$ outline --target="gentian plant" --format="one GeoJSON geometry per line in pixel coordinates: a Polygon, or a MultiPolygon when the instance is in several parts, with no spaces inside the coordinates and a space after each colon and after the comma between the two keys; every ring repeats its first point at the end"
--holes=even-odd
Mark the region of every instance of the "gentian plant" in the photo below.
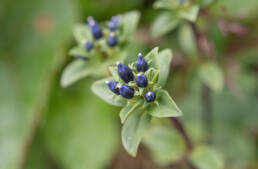
{"type": "Polygon", "coordinates": [[[126,45],[131,41],[139,21],[140,15],[138,12],[134,11],[119,15],[114,16],[108,21],[102,23],[98,23],[98,21],[92,17],[88,17],[85,24],[80,24],[75,26],[74,31],[74,36],[76,40],[77,45],[70,50],[69,54],[75,58],[64,70],[62,74],[61,81],[61,86],[66,87],[79,80],[87,76],[100,77],[107,76],[107,66],[117,60],[123,60],[127,57],[127,53],[125,49],[126,45]]]}
{"type": "Polygon", "coordinates": [[[165,49],[158,53],[158,48],[156,47],[144,56],[140,52],[136,61],[126,65],[121,62],[111,65],[109,68],[112,77],[106,78],[95,82],[92,86],[93,92],[109,104],[122,107],[119,115],[122,123],[123,123],[122,134],[122,141],[123,145],[130,155],[135,156],[140,142],[143,137],[145,132],[149,127],[152,117],[160,118],[181,116],[182,113],[170,96],[167,91],[162,88],[166,82],[169,73],[172,56],[171,50],[165,49]]]}

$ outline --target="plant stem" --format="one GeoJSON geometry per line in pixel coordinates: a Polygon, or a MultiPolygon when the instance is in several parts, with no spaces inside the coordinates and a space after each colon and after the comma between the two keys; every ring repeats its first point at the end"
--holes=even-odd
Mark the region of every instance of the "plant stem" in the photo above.
{"type": "Polygon", "coordinates": [[[190,139],[183,126],[183,125],[180,120],[175,117],[171,117],[170,120],[171,120],[173,125],[178,131],[180,133],[184,139],[186,145],[187,151],[188,152],[189,152],[193,149],[193,145],[190,139]]]}
{"type": "Polygon", "coordinates": [[[203,83],[202,88],[201,102],[202,104],[203,124],[207,141],[209,143],[213,142],[212,141],[213,126],[213,122],[212,117],[213,119],[212,107],[211,96],[211,92],[209,88],[204,84],[203,83]]]}
{"type": "Polygon", "coordinates": [[[186,150],[187,154],[186,155],[182,160],[182,162],[184,162],[189,168],[190,169],[197,169],[197,167],[195,167],[193,163],[188,159],[188,154],[192,151],[194,147],[192,142],[183,125],[179,119],[175,117],[171,117],[170,119],[173,125],[178,131],[181,134],[184,139],[186,146],[186,150]]]}

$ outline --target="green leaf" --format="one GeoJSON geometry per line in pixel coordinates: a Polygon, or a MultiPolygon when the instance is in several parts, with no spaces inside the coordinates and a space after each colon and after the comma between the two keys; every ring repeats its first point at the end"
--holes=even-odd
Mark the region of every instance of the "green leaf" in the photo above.
{"type": "Polygon", "coordinates": [[[121,79],[118,74],[118,70],[117,66],[109,66],[109,69],[112,75],[112,76],[115,80],[116,81],[120,82],[121,80],[121,79]]]}
{"type": "Polygon", "coordinates": [[[119,115],[120,115],[121,122],[124,123],[127,118],[130,114],[132,112],[137,108],[138,108],[138,107],[142,102],[143,104],[143,100],[141,99],[137,100],[139,101],[133,101],[135,100],[129,101],[128,101],[127,105],[121,110],[119,115]]]}
{"type": "Polygon", "coordinates": [[[75,47],[73,47],[73,48],[69,50],[69,55],[72,56],[80,56],[89,57],[90,56],[88,52],[87,53],[84,47],[85,46],[79,45],[75,47]]]}
{"type": "Polygon", "coordinates": [[[72,92],[66,89],[63,89],[56,85],[52,94],[49,106],[49,110],[46,114],[46,119],[44,122],[44,128],[42,128],[41,132],[43,136],[42,140],[44,140],[44,148],[47,146],[47,150],[44,150],[52,153],[50,154],[57,159],[57,164],[64,166],[68,169],[74,168],[79,169],[87,168],[90,169],[101,169],[106,168],[116,152],[119,141],[119,127],[117,124],[118,119],[117,116],[118,109],[116,107],[107,104],[96,96],[90,91],[90,87],[93,81],[94,80],[86,79],[73,88],[72,92]]]}
{"type": "Polygon", "coordinates": [[[124,147],[129,154],[135,157],[137,152],[137,150],[141,140],[143,137],[146,131],[149,127],[151,119],[151,116],[146,112],[141,111],[143,110],[138,110],[129,116],[127,120],[125,122],[122,129],[122,142],[124,147]]]}
{"type": "Polygon", "coordinates": [[[210,147],[206,146],[199,146],[194,149],[194,150],[190,155],[190,159],[198,169],[220,169],[224,168],[223,161],[219,153],[214,149],[210,147]]]}
{"type": "Polygon", "coordinates": [[[131,40],[133,37],[133,35],[136,30],[140,17],[140,13],[137,11],[131,11],[133,12],[129,12],[122,15],[123,34],[124,38],[127,39],[131,40]]]}
{"type": "Polygon", "coordinates": [[[196,41],[193,30],[189,24],[185,24],[181,26],[180,27],[178,34],[178,38],[180,45],[182,49],[186,54],[187,56],[191,56],[192,58],[197,56],[197,52],[196,41]]]}
{"type": "Polygon", "coordinates": [[[126,105],[127,100],[122,97],[122,96],[114,94],[108,87],[108,86],[105,82],[109,80],[113,80],[113,78],[107,78],[105,79],[99,80],[94,83],[93,84],[91,88],[94,93],[108,103],[117,106],[121,106],[121,107],[126,105]]]}
{"type": "Polygon", "coordinates": [[[168,9],[172,10],[170,9],[175,9],[181,5],[179,1],[180,0],[159,0],[155,1],[154,5],[153,5],[155,9],[168,9]]]}
{"type": "Polygon", "coordinates": [[[224,80],[223,73],[220,67],[214,62],[209,62],[200,66],[199,71],[199,76],[200,80],[213,90],[216,92],[218,92],[222,90],[224,85],[224,80]]]}
{"type": "Polygon", "coordinates": [[[170,69],[170,65],[172,58],[172,51],[170,49],[166,49],[159,52],[159,53],[156,60],[158,66],[159,74],[158,83],[160,86],[164,86],[167,80],[168,74],[169,76],[170,69]]]}
{"type": "Polygon", "coordinates": [[[33,0],[23,0],[21,1],[1,1],[0,20],[1,25],[0,52],[1,61],[0,62],[0,79],[1,83],[0,92],[0,116],[0,169],[16,169],[23,168],[21,165],[24,161],[31,143],[39,125],[45,119],[42,119],[48,105],[48,101],[49,95],[52,91],[52,85],[55,80],[57,72],[59,72],[65,58],[64,53],[66,46],[69,42],[71,33],[72,26],[76,22],[78,11],[76,7],[78,5],[76,1],[62,0],[40,0],[36,2],[33,0]],[[64,12],[63,9],[69,9],[64,12]]]}
{"type": "Polygon", "coordinates": [[[192,5],[190,6],[185,7],[187,8],[183,8],[178,12],[178,16],[181,18],[188,20],[188,21],[195,22],[197,18],[199,11],[199,7],[200,9],[199,5],[192,5]]]}
{"type": "Polygon", "coordinates": [[[154,126],[156,127],[151,127],[149,131],[145,136],[143,140],[144,146],[145,144],[150,151],[153,158],[155,162],[161,166],[166,166],[174,162],[178,161],[184,156],[185,152],[185,144],[183,139],[181,135],[171,126],[154,126]]]}
{"type": "Polygon", "coordinates": [[[91,32],[89,28],[86,24],[78,24],[80,25],[76,25],[74,28],[74,31],[73,31],[75,39],[76,39],[77,43],[83,44],[85,40],[87,40],[92,41],[93,39],[91,32]]]}
{"type": "Polygon", "coordinates": [[[159,37],[166,34],[171,31],[177,27],[180,21],[179,20],[179,19],[174,16],[173,16],[171,12],[163,12],[156,18],[151,27],[151,33],[153,37],[159,37]]]}
{"type": "Polygon", "coordinates": [[[153,103],[148,106],[147,109],[148,113],[153,116],[156,117],[162,118],[167,117],[177,117],[182,115],[182,114],[181,110],[180,110],[172,99],[167,92],[168,91],[162,90],[161,89],[159,93],[157,93],[158,97],[157,100],[158,104],[153,103]]]}
{"type": "Polygon", "coordinates": [[[155,66],[157,64],[154,63],[156,59],[155,59],[158,55],[158,49],[160,48],[156,47],[154,48],[147,54],[146,54],[145,58],[149,63],[151,60],[151,65],[155,66]]]}
{"type": "Polygon", "coordinates": [[[80,59],[76,60],[75,60],[68,65],[64,70],[61,77],[61,86],[63,87],[67,87],[72,84],[79,80],[88,76],[92,73],[94,72],[94,66],[88,62],[83,60],[78,60],[80,59]]]}

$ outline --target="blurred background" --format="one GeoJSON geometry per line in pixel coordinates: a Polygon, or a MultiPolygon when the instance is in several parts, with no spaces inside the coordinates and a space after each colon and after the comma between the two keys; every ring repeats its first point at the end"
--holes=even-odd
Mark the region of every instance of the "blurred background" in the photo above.
{"type": "MultiPolygon", "coordinates": [[[[188,133],[195,144],[206,143],[211,145],[219,152],[224,164],[221,168],[240,169],[258,169],[258,163],[258,21],[258,0],[218,0],[208,7],[201,9],[196,25],[201,34],[195,38],[190,35],[191,40],[178,38],[180,29],[176,29],[159,38],[152,38],[150,28],[155,18],[162,11],[153,9],[154,0],[0,0],[0,135],[0,169],[152,169],[175,168],[188,168],[183,165],[161,165],[162,157],[153,155],[156,150],[151,150],[144,145],[141,145],[136,158],[130,157],[125,151],[121,144],[120,134],[121,126],[118,114],[120,109],[109,105],[105,103],[92,93],[89,86],[97,79],[87,78],[65,89],[60,87],[60,75],[63,69],[73,58],[67,54],[69,49],[75,44],[72,34],[72,29],[75,24],[86,22],[87,15],[93,16],[99,21],[104,21],[117,14],[132,10],[137,10],[141,12],[141,19],[134,41],[128,49],[130,54],[135,56],[139,52],[145,53],[152,48],[156,46],[173,49],[174,53],[169,80],[166,87],[185,115],[180,117],[188,133]],[[206,59],[216,60],[223,73],[223,90],[216,92],[211,90],[199,80],[197,73],[198,66],[206,59]],[[197,54],[196,50],[201,47],[205,51],[197,54]],[[195,59],[191,57],[199,57],[205,59],[195,59]]],[[[200,169],[213,169],[202,164],[200,169]]]]}

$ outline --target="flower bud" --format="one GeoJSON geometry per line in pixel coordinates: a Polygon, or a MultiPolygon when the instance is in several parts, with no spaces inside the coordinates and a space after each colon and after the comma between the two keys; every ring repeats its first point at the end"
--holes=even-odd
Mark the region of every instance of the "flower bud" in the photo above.
{"type": "Polygon", "coordinates": [[[116,46],[117,44],[117,40],[118,42],[116,35],[113,33],[112,33],[108,36],[108,40],[107,41],[109,46],[112,47],[116,46]]]}
{"type": "Polygon", "coordinates": [[[149,90],[146,94],[145,92],[145,100],[148,102],[153,102],[156,98],[156,94],[154,92],[150,91],[149,90]]]}
{"type": "Polygon", "coordinates": [[[134,97],[134,89],[132,87],[125,85],[123,85],[119,87],[119,93],[125,98],[130,99],[134,97]]]}
{"type": "Polygon", "coordinates": [[[126,83],[127,83],[134,80],[134,76],[132,70],[127,66],[119,62],[117,64],[118,70],[118,74],[121,79],[126,83]]]}
{"type": "Polygon", "coordinates": [[[147,62],[141,53],[138,54],[138,59],[136,63],[136,67],[138,72],[144,72],[148,70],[148,63],[147,62]]]}
{"type": "Polygon", "coordinates": [[[136,83],[138,87],[144,88],[148,86],[148,80],[146,76],[142,74],[138,74],[136,78],[136,83]]]}
{"type": "Polygon", "coordinates": [[[117,28],[120,18],[120,16],[113,16],[109,22],[108,24],[108,28],[112,31],[115,31],[117,28]]]}
{"type": "Polygon", "coordinates": [[[87,40],[84,44],[85,47],[87,51],[91,51],[93,49],[94,45],[92,42],[88,41],[87,40]]]}
{"type": "Polygon", "coordinates": [[[106,81],[106,83],[111,91],[116,94],[119,95],[119,89],[117,88],[117,84],[119,84],[115,81],[106,81]]]}
{"type": "Polygon", "coordinates": [[[101,28],[97,22],[98,21],[95,21],[93,17],[88,17],[88,24],[92,33],[92,34],[94,38],[95,39],[97,40],[101,38],[102,36],[102,32],[101,28]]]}

